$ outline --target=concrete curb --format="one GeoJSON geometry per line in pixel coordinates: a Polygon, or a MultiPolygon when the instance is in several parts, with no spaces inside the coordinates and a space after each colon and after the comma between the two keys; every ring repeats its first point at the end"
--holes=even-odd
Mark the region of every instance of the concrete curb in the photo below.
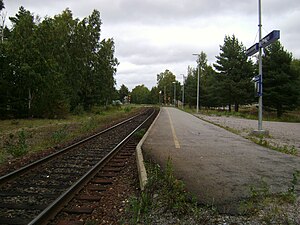
{"type": "Polygon", "coordinates": [[[136,158],[138,171],[139,177],[140,187],[141,191],[143,191],[145,186],[147,182],[147,174],[146,169],[144,164],[144,160],[142,150],[142,146],[148,135],[153,126],[157,120],[160,114],[160,110],[159,112],[155,119],[143,137],[138,144],[136,148],[136,158]]]}

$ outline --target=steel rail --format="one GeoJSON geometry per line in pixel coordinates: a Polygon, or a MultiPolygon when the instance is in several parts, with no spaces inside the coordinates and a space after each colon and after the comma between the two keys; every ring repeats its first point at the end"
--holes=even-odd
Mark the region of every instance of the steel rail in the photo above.
{"type": "Polygon", "coordinates": [[[136,128],[120,142],[115,146],[111,152],[102,159],[75,183],[67,190],[54,201],[34,219],[27,225],[47,224],[47,222],[57,214],[63,206],[73,198],[74,194],[78,193],[82,188],[85,185],[92,179],[113,155],[116,154],[118,149],[129,140],[130,137],[139,129],[152,117],[155,112],[155,108],[150,116],[149,116],[136,128]]]}
{"type": "Polygon", "coordinates": [[[15,178],[15,177],[19,176],[36,167],[43,163],[45,163],[51,160],[55,157],[66,152],[71,149],[94,138],[115,128],[141,115],[141,113],[140,113],[123,121],[95,134],[77,142],[60,150],[45,157],[22,167],[18,169],[0,177],[0,186],[4,183],[15,178]]]}

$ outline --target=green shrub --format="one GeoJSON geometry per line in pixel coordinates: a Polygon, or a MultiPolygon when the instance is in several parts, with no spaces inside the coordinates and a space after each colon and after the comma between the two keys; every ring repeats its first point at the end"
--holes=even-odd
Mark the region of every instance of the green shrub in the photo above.
{"type": "Polygon", "coordinates": [[[80,104],[79,104],[72,110],[74,111],[72,111],[74,115],[82,115],[84,112],[84,107],[80,104]]]}
{"type": "Polygon", "coordinates": [[[151,224],[151,214],[155,214],[157,208],[160,208],[160,211],[169,212],[174,215],[178,217],[183,217],[187,215],[190,215],[198,219],[198,214],[202,210],[197,210],[196,200],[185,190],[185,186],[183,182],[175,178],[172,164],[171,159],[168,159],[167,166],[163,172],[158,165],[151,163],[147,165],[148,180],[144,192],[143,191],[139,197],[134,197],[129,200],[129,205],[127,209],[128,214],[130,214],[131,218],[131,224],[139,224],[137,223],[146,224],[151,224]]]}
{"type": "Polygon", "coordinates": [[[67,125],[64,125],[63,127],[53,132],[51,138],[52,136],[52,138],[55,144],[56,143],[57,143],[61,141],[67,137],[67,125]]]}
{"type": "Polygon", "coordinates": [[[88,121],[83,122],[82,127],[82,129],[81,130],[85,132],[91,131],[92,130],[96,128],[98,123],[96,118],[93,116],[91,117],[90,117],[86,120],[88,121]]]}
{"type": "Polygon", "coordinates": [[[101,106],[94,106],[91,108],[91,112],[94,114],[99,115],[103,115],[106,113],[103,111],[107,110],[103,107],[101,106]]]}
{"type": "Polygon", "coordinates": [[[28,144],[27,146],[26,141],[28,134],[23,130],[22,130],[17,133],[17,140],[15,140],[15,135],[11,134],[10,133],[9,138],[6,142],[4,146],[5,150],[6,148],[7,153],[11,154],[14,157],[19,157],[25,155],[28,151],[28,144]]]}
{"type": "Polygon", "coordinates": [[[136,137],[141,139],[145,134],[146,133],[146,129],[143,128],[135,132],[135,134],[134,134],[136,137]]]}
{"type": "Polygon", "coordinates": [[[124,112],[131,112],[132,108],[131,106],[128,106],[124,107],[124,112]]]}

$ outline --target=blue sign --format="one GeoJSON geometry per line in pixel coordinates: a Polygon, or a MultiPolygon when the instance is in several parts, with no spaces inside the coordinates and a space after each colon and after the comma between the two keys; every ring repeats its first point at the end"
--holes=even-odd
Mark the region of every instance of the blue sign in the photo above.
{"type": "Polygon", "coordinates": [[[261,75],[258,75],[254,77],[253,76],[252,81],[255,82],[255,88],[256,96],[262,96],[262,81],[261,77],[262,79],[261,75]]]}
{"type": "Polygon", "coordinates": [[[248,49],[247,48],[246,54],[247,56],[251,56],[259,51],[259,45],[260,44],[256,43],[255,44],[248,49]]]}
{"type": "Polygon", "coordinates": [[[278,30],[274,30],[266,36],[260,40],[260,47],[263,48],[264,48],[271,44],[280,38],[280,31],[278,30]]]}

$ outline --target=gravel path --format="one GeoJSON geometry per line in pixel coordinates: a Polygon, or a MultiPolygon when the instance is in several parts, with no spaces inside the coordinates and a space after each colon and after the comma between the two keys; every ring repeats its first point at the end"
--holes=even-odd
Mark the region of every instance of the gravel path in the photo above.
{"type": "MultiPolygon", "coordinates": [[[[278,122],[263,121],[263,129],[269,131],[270,137],[265,139],[275,146],[280,145],[278,146],[283,146],[294,147],[300,152],[300,123],[296,123],[278,122]]],[[[221,116],[209,116],[201,114],[196,116],[203,119],[228,128],[228,127],[237,130],[241,135],[245,137],[249,136],[250,132],[257,129],[258,124],[258,120],[252,120],[240,118],[221,116]]]]}

